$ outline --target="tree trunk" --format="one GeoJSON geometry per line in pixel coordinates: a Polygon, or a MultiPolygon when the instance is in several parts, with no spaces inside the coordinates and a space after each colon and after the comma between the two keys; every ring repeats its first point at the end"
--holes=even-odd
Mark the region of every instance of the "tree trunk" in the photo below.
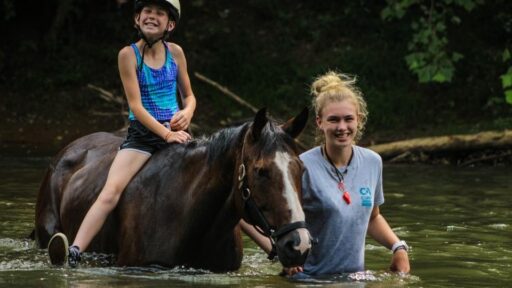
{"type": "Polygon", "coordinates": [[[512,130],[505,130],[503,131],[490,131],[469,135],[456,135],[433,137],[420,138],[395,142],[370,146],[368,148],[380,154],[382,158],[386,161],[404,157],[411,154],[418,154],[423,153],[431,155],[434,154],[446,154],[452,152],[466,152],[470,153],[475,151],[493,149],[500,150],[512,148],[512,130]]]}

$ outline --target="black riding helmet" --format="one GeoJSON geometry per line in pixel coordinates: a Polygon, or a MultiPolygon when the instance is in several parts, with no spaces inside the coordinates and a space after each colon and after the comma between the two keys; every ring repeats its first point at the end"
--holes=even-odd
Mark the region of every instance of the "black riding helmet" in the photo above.
{"type": "Polygon", "coordinates": [[[169,15],[173,20],[173,21],[177,22],[179,21],[181,12],[179,0],[135,0],[135,13],[140,13],[143,7],[148,6],[146,5],[154,4],[158,5],[167,9],[169,15]]]}

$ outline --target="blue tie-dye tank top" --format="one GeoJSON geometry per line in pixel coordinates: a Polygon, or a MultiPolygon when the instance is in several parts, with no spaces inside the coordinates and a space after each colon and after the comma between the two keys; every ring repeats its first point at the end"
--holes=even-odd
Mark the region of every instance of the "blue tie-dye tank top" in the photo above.
{"type": "MultiPolygon", "coordinates": [[[[136,44],[131,44],[136,56],[137,61],[137,65],[142,65],[142,69],[137,68],[137,75],[141,94],[141,98],[143,106],[156,120],[169,120],[179,109],[176,95],[177,73],[177,66],[166,44],[165,46],[166,56],[165,64],[160,68],[155,69],[148,66],[144,63],[141,63],[141,54],[136,44]]],[[[129,116],[129,120],[138,120],[130,109],[129,116]]]]}

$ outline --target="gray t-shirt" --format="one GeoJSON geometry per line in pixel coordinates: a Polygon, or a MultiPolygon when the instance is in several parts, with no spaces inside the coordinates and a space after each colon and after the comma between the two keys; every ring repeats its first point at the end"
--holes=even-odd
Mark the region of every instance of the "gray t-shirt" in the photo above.
{"type": "MultiPolygon", "coordinates": [[[[370,216],[374,205],[380,206],[384,201],[382,182],[382,160],[378,154],[368,149],[353,145],[353,158],[344,177],[345,186],[350,195],[351,203],[347,204],[342,197],[342,193],[338,188],[338,179],[333,166],[323,157],[320,147],[316,147],[300,155],[306,169],[302,179],[303,206],[309,231],[318,242],[311,251],[304,266],[304,273],[313,276],[364,271],[364,257],[365,239],[370,216]]],[[[340,167],[339,172],[345,171],[345,167],[340,167]]]]}

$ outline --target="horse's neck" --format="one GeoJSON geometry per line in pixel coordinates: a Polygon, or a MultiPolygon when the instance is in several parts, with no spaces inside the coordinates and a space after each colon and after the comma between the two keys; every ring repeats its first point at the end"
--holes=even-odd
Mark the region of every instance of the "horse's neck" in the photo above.
{"type": "MultiPolygon", "coordinates": [[[[205,236],[208,238],[214,234],[225,233],[226,230],[232,230],[239,220],[237,215],[232,192],[236,191],[236,180],[238,176],[237,158],[241,147],[241,140],[245,130],[244,127],[230,128],[215,135],[207,142],[201,156],[202,169],[191,171],[195,177],[201,179],[195,179],[197,188],[191,191],[195,196],[190,208],[203,213],[200,219],[195,219],[202,225],[206,225],[208,231],[205,236]]],[[[196,166],[191,162],[191,167],[196,166]]]]}
{"type": "Polygon", "coordinates": [[[218,136],[224,139],[219,141],[221,142],[220,149],[210,150],[211,155],[208,155],[209,160],[212,165],[209,173],[215,178],[216,176],[219,179],[217,188],[221,195],[216,195],[225,200],[223,204],[220,208],[220,213],[224,213],[224,216],[231,217],[235,214],[234,198],[234,194],[237,190],[238,167],[237,165],[241,152],[246,129],[246,126],[242,126],[235,128],[230,128],[228,135],[218,136]]]}
{"type": "Polygon", "coordinates": [[[228,232],[232,231],[239,221],[241,217],[237,214],[236,209],[234,204],[233,193],[230,194],[222,206],[215,215],[215,217],[212,217],[212,221],[208,230],[205,236],[206,241],[212,241],[212,239],[219,239],[228,232]]]}
{"type": "Polygon", "coordinates": [[[237,167],[235,167],[239,156],[239,150],[241,150],[243,138],[245,130],[243,126],[241,127],[225,129],[214,135],[207,145],[205,158],[207,166],[211,175],[218,179],[222,179],[222,182],[232,185],[231,181],[233,174],[237,172],[237,167]]]}

